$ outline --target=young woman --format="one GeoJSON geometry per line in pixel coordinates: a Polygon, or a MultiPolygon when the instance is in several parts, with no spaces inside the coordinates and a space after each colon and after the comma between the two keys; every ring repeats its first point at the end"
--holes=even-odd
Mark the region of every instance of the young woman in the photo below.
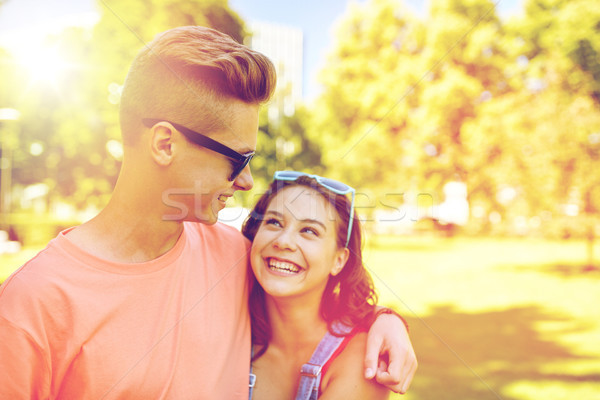
{"type": "Polygon", "coordinates": [[[365,330],[374,318],[376,297],[371,279],[362,263],[360,227],[353,208],[355,194],[354,189],[340,182],[317,176],[291,171],[278,171],[269,189],[259,200],[243,228],[244,235],[252,241],[251,265],[258,284],[253,285],[250,304],[252,322],[253,354],[251,384],[251,400],[274,399],[387,399],[390,391],[384,387],[363,377],[363,362],[366,340],[365,330]]]}

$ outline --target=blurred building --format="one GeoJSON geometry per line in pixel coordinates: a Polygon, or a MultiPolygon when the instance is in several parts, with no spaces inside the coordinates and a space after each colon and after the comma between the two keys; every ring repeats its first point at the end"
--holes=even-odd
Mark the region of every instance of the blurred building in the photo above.
{"type": "Polygon", "coordinates": [[[451,224],[463,226],[467,224],[469,217],[469,204],[467,198],[467,185],[462,182],[452,181],[445,184],[443,189],[445,198],[443,202],[438,206],[437,213],[437,219],[444,224],[451,224]]]}
{"type": "Polygon", "coordinates": [[[275,65],[277,72],[277,85],[276,92],[268,107],[269,119],[274,122],[283,116],[292,116],[295,111],[296,104],[302,101],[303,75],[303,55],[304,51],[303,34],[301,29],[289,26],[265,22],[250,22],[250,28],[251,34],[246,44],[250,47],[268,56],[275,65]]]}

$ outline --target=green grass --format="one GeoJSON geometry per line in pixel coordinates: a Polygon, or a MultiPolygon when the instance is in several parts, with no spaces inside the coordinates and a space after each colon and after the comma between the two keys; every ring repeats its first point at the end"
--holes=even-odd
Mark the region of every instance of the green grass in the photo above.
{"type": "MultiPolygon", "coordinates": [[[[411,336],[419,362],[419,368],[408,394],[402,397],[407,400],[483,400],[492,399],[515,400],[585,400],[600,399],[600,271],[586,269],[586,247],[583,241],[550,241],[527,239],[445,239],[433,237],[380,237],[369,237],[363,256],[379,291],[381,303],[391,305],[406,316],[411,326],[411,336]]],[[[18,255],[0,256],[0,281],[34,254],[37,249],[29,249],[18,255]]],[[[594,253],[600,258],[600,245],[594,253]]]]}
{"type": "Polygon", "coordinates": [[[502,399],[506,400],[561,399],[600,399],[600,271],[585,269],[586,243],[575,241],[548,241],[525,239],[458,239],[378,237],[371,239],[365,251],[366,264],[371,271],[382,302],[393,306],[407,317],[411,326],[411,336],[419,362],[419,368],[409,392],[404,398],[408,400],[450,399],[463,400],[502,399]]]}

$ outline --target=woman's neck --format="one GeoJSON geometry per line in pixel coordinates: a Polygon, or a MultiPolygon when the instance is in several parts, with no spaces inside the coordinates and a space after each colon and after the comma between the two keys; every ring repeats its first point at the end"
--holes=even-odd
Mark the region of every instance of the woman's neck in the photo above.
{"type": "Polygon", "coordinates": [[[317,302],[313,301],[306,301],[303,299],[277,299],[267,296],[266,301],[266,305],[270,323],[272,336],[270,341],[269,346],[274,346],[287,353],[296,354],[304,350],[312,352],[323,336],[327,331],[327,324],[320,315],[319,310],[320,295],[317,302]]]}
{"type": "Polygon", "coordinates": [[[265,353],[253,362],[253,372],[257,375],[257,383],[252,396],[258,400],[269,399],[294,398],[297,388],[297,382],[296,377],[303,364],[309,361],[314,350],[327,330],[327,323],[320,317],[319,310],[320,297],[309,299],[305,295],[301,298],[273,298],[266,294],[266,308],[269,318],[272,335],[265,353]]]}

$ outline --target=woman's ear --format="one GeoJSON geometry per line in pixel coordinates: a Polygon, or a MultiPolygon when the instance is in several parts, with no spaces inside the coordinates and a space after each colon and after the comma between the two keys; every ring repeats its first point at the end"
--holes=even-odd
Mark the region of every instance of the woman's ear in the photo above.
{"type": "Polygon", "coordinates": [[[336,256],[334,261],[334,265],[331,270],[330,275],[334,276],[338,275],[343,269],[347,262],[349,257],[349,249],[347,248],[342,248],[337,251],[336,256]]]}
{"type": "Polygon", "coordinates": [[[150,137],[151,155],[156,163],[162,166],[166,166],[170,165],[173,159],[173,149],[174,145],[173,140],[173,127],[166,123],[160,123],[155,125],[151,128],[150,137]]]}

